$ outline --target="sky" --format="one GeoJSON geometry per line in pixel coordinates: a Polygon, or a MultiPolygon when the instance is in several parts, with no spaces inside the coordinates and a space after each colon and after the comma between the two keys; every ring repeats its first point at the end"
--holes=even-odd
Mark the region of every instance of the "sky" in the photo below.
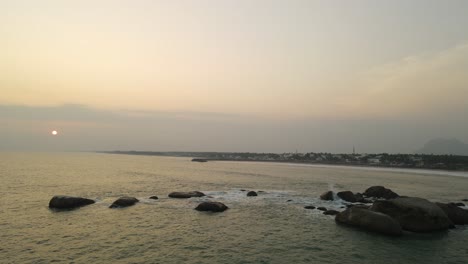
{"type": "Polygon", "coordinates": [[[468,1],[461,0],[317,1],[233,0],[151,1],[147,0],[53,1],[0,0],[0,150],[70,151],[79,150],[228,151],[269,152],[351,152],[354,145],[358,152],[412,153],[433,138],[457,138],[468,143],[468,15],[468,1]],[[59,135],[51,136],[52,130],[57,130],[59,135]]]}

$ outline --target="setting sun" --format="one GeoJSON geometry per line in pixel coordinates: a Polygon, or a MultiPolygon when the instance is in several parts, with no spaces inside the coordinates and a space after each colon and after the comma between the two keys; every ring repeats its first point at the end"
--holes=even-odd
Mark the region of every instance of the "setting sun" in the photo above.
{"type": "Polygon", "coordinates": [[[54,130],[50,133],[53,135],[57,135],[59,133],[55,130],[54,130]]]}

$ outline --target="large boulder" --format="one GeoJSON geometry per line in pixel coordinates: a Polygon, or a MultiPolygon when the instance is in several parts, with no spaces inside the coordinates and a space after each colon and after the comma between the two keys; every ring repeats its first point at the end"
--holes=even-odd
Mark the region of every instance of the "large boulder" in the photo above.
{"type": "Polygon", "coordinates": [[[413,197],[400,197],[396,199],[376,201],[370,209],[374,211],[386,214],[393,218],[400,223],[401,227],[405,230],[416,232],[428,232],[440,230],[446,230],[454,225],[453,224],[443,210],[435,204],[425,199],[413,197]]]}
{"type": "Polygon", "coordinates": [[[94,204],[95,202],[96,201],[90,199],[78,197],[75,197],[58,195],[52,198],[49,203],[49,208],[62,209],[71,209],[87,205],[94,204]]]}
{"type": "Polygon", "coordinates": [[[195,210],[202,211],[221,212],[222,212],[228,209],[228,207],[222,203],[220,202],[201,202],[195,209],[195,210]]]}
{"type": "Polygon", "coordinates": [[[468,224],[468,211],[460,208],[456,205],[452,203],[447,204],[441,203],[436,203],[436,205],[440,207],[445,213],[452,222],[457,225],[463,225],[468,224]]]}
{"type": "Polygon", "coordinates": [[[124,196],[126,197],[121,197],[112,203],[112,205],[108,208],[113,208],[126,207],[131,206],[135,204],[140,201],[137,198],[133,197],[128,197],[124,196]]]}
{"type": "Polygon", "coordinates": [[[197,197],[201,197],[205,196],[205,194],[201,192],[197,191],[192,191],[190,192],[173,192],[168,195],[171,198],[186,198],[197,197]]]}
{"type": "Polygon", "coordinates": [[[327,191],[325,192],[320,195],[320,199],[323,200],[332,201],[334,200],[333,193],[332,191],[327,191]]]}
{"type": "Polygon", "coordinates": [[[371,197],[388,199],[393,199],[399,197],[399,195],[394,192],[393,191],[382,186],[373,186],[369,188],[364,192],[364,196],[371,197]]]}
{"type": "Polygon", "coordinates": [[[370,231],[379,233],[387,235],[397,236],[402,235],[402,229],[400,225],[396,220],[385,214],[373,211],[363,208],[356,206],[354,206],[336,215],[335,220],[338,223],[352,226],[356,227],[370,231]]]}
{"type": "Polygon", "coordinates": [[[357,200],[354,194],[350,191],[341,191],[343,192],[338,192],[337,195],[339,198],[345,201],[353,203],[357,202],[357,200]]]}

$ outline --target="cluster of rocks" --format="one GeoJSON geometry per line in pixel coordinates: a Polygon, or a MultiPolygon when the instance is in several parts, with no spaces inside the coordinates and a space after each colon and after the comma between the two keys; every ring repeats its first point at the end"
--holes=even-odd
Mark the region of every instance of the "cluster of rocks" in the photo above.
{"type": "MultiPolygon", "coordinates": [[[[463,203],[434,203],[422,198],[400,196],[391,190],[381,186],[374,186],[369,188],[362,194],[349,191],[339,192],[335,196],[342,200],[353,204],[349,204],[347,209],[342,212],[336,214],[335,219],[336,223],[352,226],[366,230],[388,235],[402,235],[403,231],[418,232],[428,232],[445,230],[456,227],[454,225],[464,225],[468,224],[468,210],[462,209],[463,203]]],[[[323,200],[334,200],[335,194],[331,191],[327,191],[319,197],[323,200]]]]}
{"type": "MultiPolygon", "coordinates": [[[[80,197],[76,197],[68,196],[57,195],[52,198],[49,203],[49,208],[62,210],[64,209],[68,210],[96,203],[94,200],[80,197]]],[[[200,211],[222,212],[228,209],[228,207],[222,203],[216,202],[207,201],[201,203],[194,209],[200,211]]],[[[112,203],[108,208],[121,208],[130,206],[134,205],[139,202],[138,198],[125,196],[119,198],[112,203]]],[[[193,197],[202,197],[206,195],[202,192],[196,191],[192,191],[190,192],[173,192],[168,195],[168,197],[173,198],[178,198],[185,199],[193,197]]],[[[156,200],[159,198],[156,196],[152,196],[148,198],[156,200]]]]}

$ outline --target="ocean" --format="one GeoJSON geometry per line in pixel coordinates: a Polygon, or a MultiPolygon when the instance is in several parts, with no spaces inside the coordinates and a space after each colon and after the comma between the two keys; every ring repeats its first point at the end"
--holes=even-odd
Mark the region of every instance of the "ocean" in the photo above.
{"type": "Polygon", "coordinates": [[[333,216],[323,215],[321,211],[303,209],[308,205],[321,206],[342,211],[342,201],[320,201],[319,195],[328,190],[362,192],[372,185],[382,185],[402,195],[426,198],[432,201],[455,202],[468,198],[468,173],[393,169],[384,169],[249,162],[217,162],[197,163],[185,158],[84,153],[39,153],[1,152],[0,157],[0,242],[0,263],[266,263],[468,263],[468,228],[460,226],[447,232],[424,234],[408,233],[401,237],[388,237],[336,224],[333,216]],[[69,211],[56,211],[48,209],[48,202],[55,195],[69,195],[95,199],[98,203],[69,211]],[[202,201],[219,201],[231,208],[221,213],[200,212],[193,209],[202,201]],[[135,196],[141,201],[134,206],[118,209],[108,209],[109,205],[120,196],[135,196]],[[201,191],[210,197],[183,199],[167,198],[170,191],[201,191]],[[260,191],[258,197],[246,197],[246,191],[260,191]],[[158,200],[148,198],[157,194],[158,200]]]}

